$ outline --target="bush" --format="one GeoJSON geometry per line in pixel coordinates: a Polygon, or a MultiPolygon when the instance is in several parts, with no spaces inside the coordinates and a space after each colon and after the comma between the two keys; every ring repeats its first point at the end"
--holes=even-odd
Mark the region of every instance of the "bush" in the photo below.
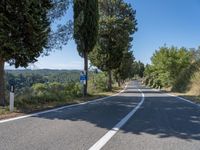
{"type": "Polygon", "coordinates": [[[21,107],[26,107],[26,105],[35,105],[44,104],[50,102],[54,102],[56,101],[61,102],[70,101],[72,98],[81,96],[81,87],[79,83],[73,82],[65,84],[60,83],[56,82],[51,82],[53,83],[48,83],[44,84],[40,83],[35,84],[30,88],[25,88],[21,90],[21,92],[16,95],[16,107],[20,108],[21,107]]]}
{"type": "Polygon", "coordinates": [[[67,96],[74,97],[80,97],[82,93],[81,92],[81,88],[82,90],[81,84],[77,82],[75,83],[76,82],[72,82],[66,85],[65,86],[65,93],[67,96]]]}
{"type": "Polygon", "coordinates": [[[35,83],[32,87],[33,91],[36,95],[43,95],[46,91],[47,93],[47,85],[46,84],[38,83],[36,85],[35,83]]]}
{"type": "Polygon", "coordinates": [[[186,48],[168,47],[164,46],[154,53],[151,59],[152,63],[151,65],[147,65],[145,69],[145,76],[147,80],[146,83],[155,88],[165,87],[166,88],[173,87],[176,81],[179,74],[186,69],[191,65],[192,55],[190,51],[189,52],[186,48]]]}
{"type": "MultiPolygon", "coordinates": [[[[196,73],[198,69],[198,67],[200,64],[200,62],[198,62],[191,64],[191,65],[182,71],[180,73],[177,77],[177,78],[173,86],[172,90],[175,91],[180,92],[184,92],[188,91],[190,87],[189,87],[191,80],[194,75],[195,71],[196,73]]],[[[200,78],[198,79],[197,80],[197,81],[200,80],[200,78]]]]}
{"type": "Polygon", "coordinates": [[[191,83],[190,86],[190,93],[194,94],[195,95],[200,96],[200,67],[199,70],[195,72],[193,76],[192,77],[191,83]]]}
{"type": "Polygon", "coordinates": [[[89,92],[93,93],[98,92],[108,91],[107,90],[107,78],[105,73],[103,72],[99,72],[101,73],[91,75],[91,77],[89,81],[89,85],[88,88],[89,92]]]}

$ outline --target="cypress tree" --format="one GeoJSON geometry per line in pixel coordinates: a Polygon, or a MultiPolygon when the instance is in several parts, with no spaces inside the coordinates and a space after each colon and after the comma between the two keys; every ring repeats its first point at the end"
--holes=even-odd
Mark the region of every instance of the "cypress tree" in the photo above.
{"type": "Polygon", "coordinates": [[[74,38],[77,45],[77,49],[79,53],[80,56],[84,58],[84,69],[86,77],[86,84],[84,84],[84,96],[88,95],[87,94],[87,83],[88,77],[87,79],[88,73],[88,55],[93,49],[95,45],[97,40],[98,30],[98,21],[99,17],[98,8],[98,0],[74,0],[74,38]]]}
{"type": "Polygon", "coordinates": [[[127,48],[132,40],[132,35],[136,30],[137,32],[137,24],[135,16],[136,13],[130,5],[126,3],[122,0],[99,0],[99,10],[100,15],[99,24],[99,28],[98,43],[95,47],[93,52],[90,55],[90,60],[93,65],[96,66],[103,71],[106,71],[108,74],[108,89],[112,91],[112,70],[119,68],[123,57],[123,52],[128,49],[127,48]]]}
{"type": "Polygon", "coordinates": [[[50,22],[48,18],[48,11],[52,8],[52,4],[51,0],[16,0],[18,1],[10,0],[1,0],[0,3],[0,100],[2,105],[6,104],[5,103],[4,88],[4,66],[5,62],[9,63],[10,65],[14,65],[16,68],[20,66],[23,67],[27,67],[29,63],[33,63],[37,61],[37,59],[44,50],[48,48],[48,36],[50,32],[50,22]]]}

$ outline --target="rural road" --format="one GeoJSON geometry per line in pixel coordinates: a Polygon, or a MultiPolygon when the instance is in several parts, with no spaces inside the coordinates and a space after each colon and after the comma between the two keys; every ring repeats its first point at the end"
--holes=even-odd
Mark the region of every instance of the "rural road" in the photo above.
{"type": "Polygon", "coordinates": [[[14,120],[2,122],[0,122],[0,150],[89,150],[96,150],[100,149],[105,150],[200,150],[200,107],[195,105],[152,89],[143,87],[138,81],[133,81],[128,84],[125,90],[118,95],[109,98],[72,107],[68,107],[45,113],[14,120]]]}

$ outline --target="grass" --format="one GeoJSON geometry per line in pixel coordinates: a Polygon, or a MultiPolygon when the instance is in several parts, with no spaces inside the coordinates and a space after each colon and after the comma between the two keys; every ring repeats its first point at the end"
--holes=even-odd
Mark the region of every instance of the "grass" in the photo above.
{"type": "Polygon", "coordinates": [[[8,107],[4,107],[0,106],[0,115],[4,115],[10,113],[8,107]]]}
{"type": "Polygon", "coordinates": [[[38,103],[24,104],[17,107],[13,113],[9,112],[9,108],[7,107],[0,107],[0,119],[12,118],[13,117],[19,116],[24,114],[36,112],[53,108],[66,105],[77,104],[82,102],[91,101],[95,99],[104,97],[113,95],[113,94],[117,93],[123,89],[115,86],[114,86],[112,91],[108,92],[90,93],[87,97],[71,98],[65,100],[57,101],[57,100],[49,102],[43,103],[38,103]]]}

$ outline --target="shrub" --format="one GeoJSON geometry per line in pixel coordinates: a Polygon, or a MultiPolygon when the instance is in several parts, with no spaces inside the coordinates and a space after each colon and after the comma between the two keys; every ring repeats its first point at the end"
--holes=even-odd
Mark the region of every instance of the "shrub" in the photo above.
{"type": "Polygon", "coordinates": [[[105,73],[103,72],[101,72],[97,74],[93,74],[90,79],[89,82],[89,92],[93,93],[98,92],[108,91],[107,90],[107,78],[105,73]]]}
{"type": "Polygon", "coordinates": [[[147,81],[150,85],[151,86],[155,88],[161,87],[170,88],[168,87],[173,87],[175,83],[177,80],[178,75],[184,70],[188,68],[191,64],[192,57],[191,56],[191,52],[189,51],[185,48],[169,47],[164,46],[154,53],[151,59],[152,63],[152,65],[150,65],[146,66],[145,71],[145,77],[149,78],[148,79],[148,81],[147,81]]]}
{"type": "Polygon", "coordinates": [[[195,72],[193,76],[192,77],[191,83],[190,86],[190,93],[194,94],[195,95],[200,96],[200,67],[199,70],[195,72]]]}
{"type": "Polygon", "coordinates": [[[33,105],[46,104],[44,103],[59,101],[57,102],[69,101],[73,98],[75,97],[79,97],[81,94],[81,89],[80,84],[75,82],[67,83],[64,84],[56,82],[51,82],[53,83],[48,83],[44,84],[40,83],[35,84],[30,88],[25,88],[21,90],[21,92],[16,95],[16,107],[20,108],[25,107],[28,105],[33,105]]]}
{"type": "Polygon", "coordinates": [[[80,83],[76,82],[72,82],[70,83],[65,85],[65,94],[68,96],[73,97],[77,97],[81,96],[81,87],[80,83]]]}
{"type": "MultiPolygon", "coordinates": [[[[180,92],[184,92],[188,91],[190,87],[189,86],[191,82],[192,77],[195,78],[194,73],[197,72],[198,68],[198,67],[200,64],[199,62],[197,62],[190,65],[190,66],[181,71],[177,77],[177,78],[173,86],[172,90],[175,91],[180,92]]],[[[197,81],[200,80],[200,78],[198,79],[197,80],[197,81]]]]}

